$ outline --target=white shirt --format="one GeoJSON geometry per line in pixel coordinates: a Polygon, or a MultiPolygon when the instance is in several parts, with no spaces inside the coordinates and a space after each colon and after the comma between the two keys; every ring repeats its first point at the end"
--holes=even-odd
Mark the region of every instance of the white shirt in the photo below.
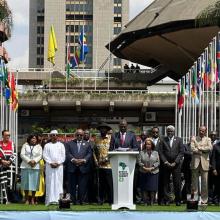
{"type": "Polygon", "coordinates": [[[174,137],[174,135],[172,138],[168,137],[170,146],[172,148],[174,137]]]}

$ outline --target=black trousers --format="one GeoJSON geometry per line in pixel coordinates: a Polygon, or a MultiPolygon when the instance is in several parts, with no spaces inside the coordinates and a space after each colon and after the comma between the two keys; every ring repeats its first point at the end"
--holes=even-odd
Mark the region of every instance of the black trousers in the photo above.
{"type": "Polygon", "coordinates": [[[170,177],[172,173],[174,189],[175,197],[175,202],[181,202],[181,167],[182,166],[178,165],[173,168],[169,168],[165,166],[164,167],[164,172],[163,177],[164,177],[163,181],[164,187],[164,199],[165,201],[169,201],[170,199],[169,195],[170,189],[169,185],[170,183],[170,177]]]}
{"type": "Polygon", "coordinates": [[[113,183],[112,174],[112,170],[110,169],[99,168],[99,199],[101,203],[105,202],[105,194],[107,197],[107,202],[110,204],[114,203],[113,202],[113,183]]]}
{"type": "Polygon", "coordinates": [[[158,204],[161,205],[164,201],[164,168],[162,164],[161,164],[159,168],[159,173],[158,188],[158,204]]]}
{"type": "Polygon", "coordinates": [[[88,186],[89,173],[81,173],[79,169],[77,169],[74,173],[68,172],[68,190],[71,195],[72,202],[75,203],[77,202],[77,198],[81,204],[82,203],[85,202],[87,198],[86,198],[88,186]],[[78,190],[77,188],[78,185],[78,190]],[[77,196],[78,194],[78,198],[77,196]]]}

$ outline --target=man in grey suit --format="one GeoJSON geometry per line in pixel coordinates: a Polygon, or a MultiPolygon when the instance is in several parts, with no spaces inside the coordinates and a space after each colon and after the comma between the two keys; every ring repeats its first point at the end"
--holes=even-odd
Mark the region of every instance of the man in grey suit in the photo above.
{"type": "Polygon", "coordinates": [[[66,143],[66,159],[68,178],[68,190],[71,195],[72,202],[75,204],[77,202],[76,195],[76,188],[78,184],[78,197],[80,204],[82,204],[86,201],[86,197],[88,185],[89,173],[91,169],[91,162],[92,152],[90,144],[87,141],[83,140],[83,135],[84,133],[82,129],[78,129],[75,134],[76,135],[76,139],[66,143]]]}
{"type": "Polygon", "coordinates": [[[170,201],[169,195],[169,191],[170,177],[172,173],[175,196],[175,201],[177,206],[180,206],[181,202],[181,162],[183,158],[184,148],[182,139],[179,137],[174,136],[175,130],[176,129],[172,126],[170,124],[167,128],[167,136],[164,137],[161,141],[159,149],[159,153],[161,161],[163,165],[164,170],[163,168],[164,173],[163,178],[164,188],[163,186],[164,192],[164,199],[165,205],[169,205],[170,201]]]}
{"type": "Polygon", "coordinates": [[[136,151],[139,149],[135,134],[134,134],[131,132],[127,131],[127,122],[125,119],[121,121],[119,125],[119,129],[120,131],[113,134],[111,138],[110,147],[110,151],[116,150],[122,148],[126,148],[130,150],[134,150],[136,151]]]}
{"type": "Polygon", "coordinates": [[[199,129],[199,136],[196,137],[194,136],[191,137],[191,149],[193,153],[192,158],[191,164],[192,174],[192,194],[197,194],[198,192],[198,183],[199,175],[201,175],[201,204],[207,204],[208,200],[208,181],[209,161],[209,154],[212,149],[212,145],[211,140],[210,138],[206,136],[206,131],[207,131],[205,126],[201,126],[199,129]]]}

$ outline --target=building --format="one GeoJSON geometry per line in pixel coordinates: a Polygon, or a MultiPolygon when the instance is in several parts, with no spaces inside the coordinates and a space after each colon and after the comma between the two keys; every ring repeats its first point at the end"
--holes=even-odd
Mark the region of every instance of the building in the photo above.
{"type": "MultiPolygon", "coordinates": [[[[78,44],[78,38],[81,30],[84,29],[86,35],[89,52],[86,59],[86,63],[80,65],[81,68],[90,69],[98,69],[106,60],[110,55],[109,51],[105,48],[106,44],[118,34],[119,34],[123,26],[128,22],[129,16],[129,0],[62,0],[64,1],[56,0],[31,0],[30,5],[29,54],[29,68],[47,68],[52,66],[47,60],[48,39],[50,26],[54,25],[58,46],[58,50],[56,54],[56,63],[55,68],[59,70],[64,70],[66,65],[66,51],[67,43],[70,43],[70,48],[71,56],[73,56],[78,44]]],[[[111,57],[110,68],[121,68],[125,63],[116,57],[111,57]]],[[[109,69],[108,61],[103,69],[109,69]]]]}

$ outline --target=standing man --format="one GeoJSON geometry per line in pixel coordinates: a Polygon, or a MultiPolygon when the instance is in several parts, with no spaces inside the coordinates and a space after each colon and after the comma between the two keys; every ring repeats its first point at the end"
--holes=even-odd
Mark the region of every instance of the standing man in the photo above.
{"type": "Polygon", "coordinates": [[[94,151],[94,157],[97,168],[98,166],[99,172],[99,199],[98,203],[102,205],[105,201],[105,195],[107,195],[107,202],[110,204],[114,203],[113,202],[113,186],[112,171],[109,158],[108,159],[108,154],[110,145],[110,141],[111,137],[106,133],[111,129],[107,124],[102,123],[104,124],[100,124],[97,128],[100,132],[100,137],[97,138],[95,142],[94,151]]]}
{"type": "Polygon", "coordinates": [[[170,124],[167,128],[167,136],[162,139],[159,151],[160,158],[163,165],[163,172],[164,170],[163,180],[164,188],[163,186],[164,192],[164,199],[165,205],[169,205],[170,201],[169,195],[169,191],[170,177],[172,173],[175,196],[175,198],[176,206],[180,206],[181,202],[181,161],[183,158],[184,148],[182,139],[179,137],[174,136],[175,132],[175,128],[171,125],[170,124]]]}
{"type": "Polygon", "coordinates": [[[77,184],[78,186],[78,197],[80,204],[81,204],[85,203],[86,199],[87,191],[88,187],[89,173],[91,170],[91,162],[92,152],[91,145],[87,141],[83,140],[83,137],[84,133],[82,129],[77,129],[76,134],[75,132],[76,139],[66,143],[66,150],[68,181],[68,191],[71,195],[71,197],[73,204],[76,204],[77,200],[76,194],[77,190],[77,184]]]}
{"type": "Polygon", "coordinates": [[[13,142],[10,139],[10,134],[8,130],[4,130],[2,131],[2,135],[3,139],[0,142],[0,191],[1,195],[0,202],[6,204],[8,203],[9,198],[11,195],[14,188],[15,180],[14,182],[15,176],[15,162],[16,158],[15,155],[13,142]]]}
{"type": "Polygon", "coordinates": [[[199,175],[201,175],[201,204],[207,204],[208,200],[208,181],[209,161],[209,154],[212,149],[212,145],[211,140],[208,136],[207,138],[206,134],[207,130],[205,126],[201,126],[199,129],[199,136],[195,137],[196,136],[192,136],[191,141],[191,148],[193,153],[192,158],[191,166],[192,172],[192,194],[198,194],[198,185],[199,175]]]}
{"type": "Polygon", "coordinates": [[[161,143],[160,136],[160,132],[158,127],[156,126],[154,126],[151,131],[151,134],[153,142],[155,146],[155,150],[158,151],[159,151],[160,141],[161,143]]]}
{"type": "Polygon", "coordinates": [[[112,135],[110,145],[110,151],[113,151],[122,148],[126,148],[130,150],[134,150],[136,151],[139,149],[135,134],[134,134],[131,132],[127,131],[127,122],[124,118],[124,120],[120,121],[119,128],[120,131],[112,135]]]}
{"type": "Polygon", "coordinates": [[[44,147],[43,153],[43,157],[46,163],[46,172],[45,170],[46,178],[46,197],[45,204],[48,205],[53,204],[57,204],[61,193],[63,193],[63,164],[65,160],[65,149],[64,145],[60,142],[57,141],[58,130],[52,130],[50,133],[50,138],[51,142],[46,144],[44,147]]]}

